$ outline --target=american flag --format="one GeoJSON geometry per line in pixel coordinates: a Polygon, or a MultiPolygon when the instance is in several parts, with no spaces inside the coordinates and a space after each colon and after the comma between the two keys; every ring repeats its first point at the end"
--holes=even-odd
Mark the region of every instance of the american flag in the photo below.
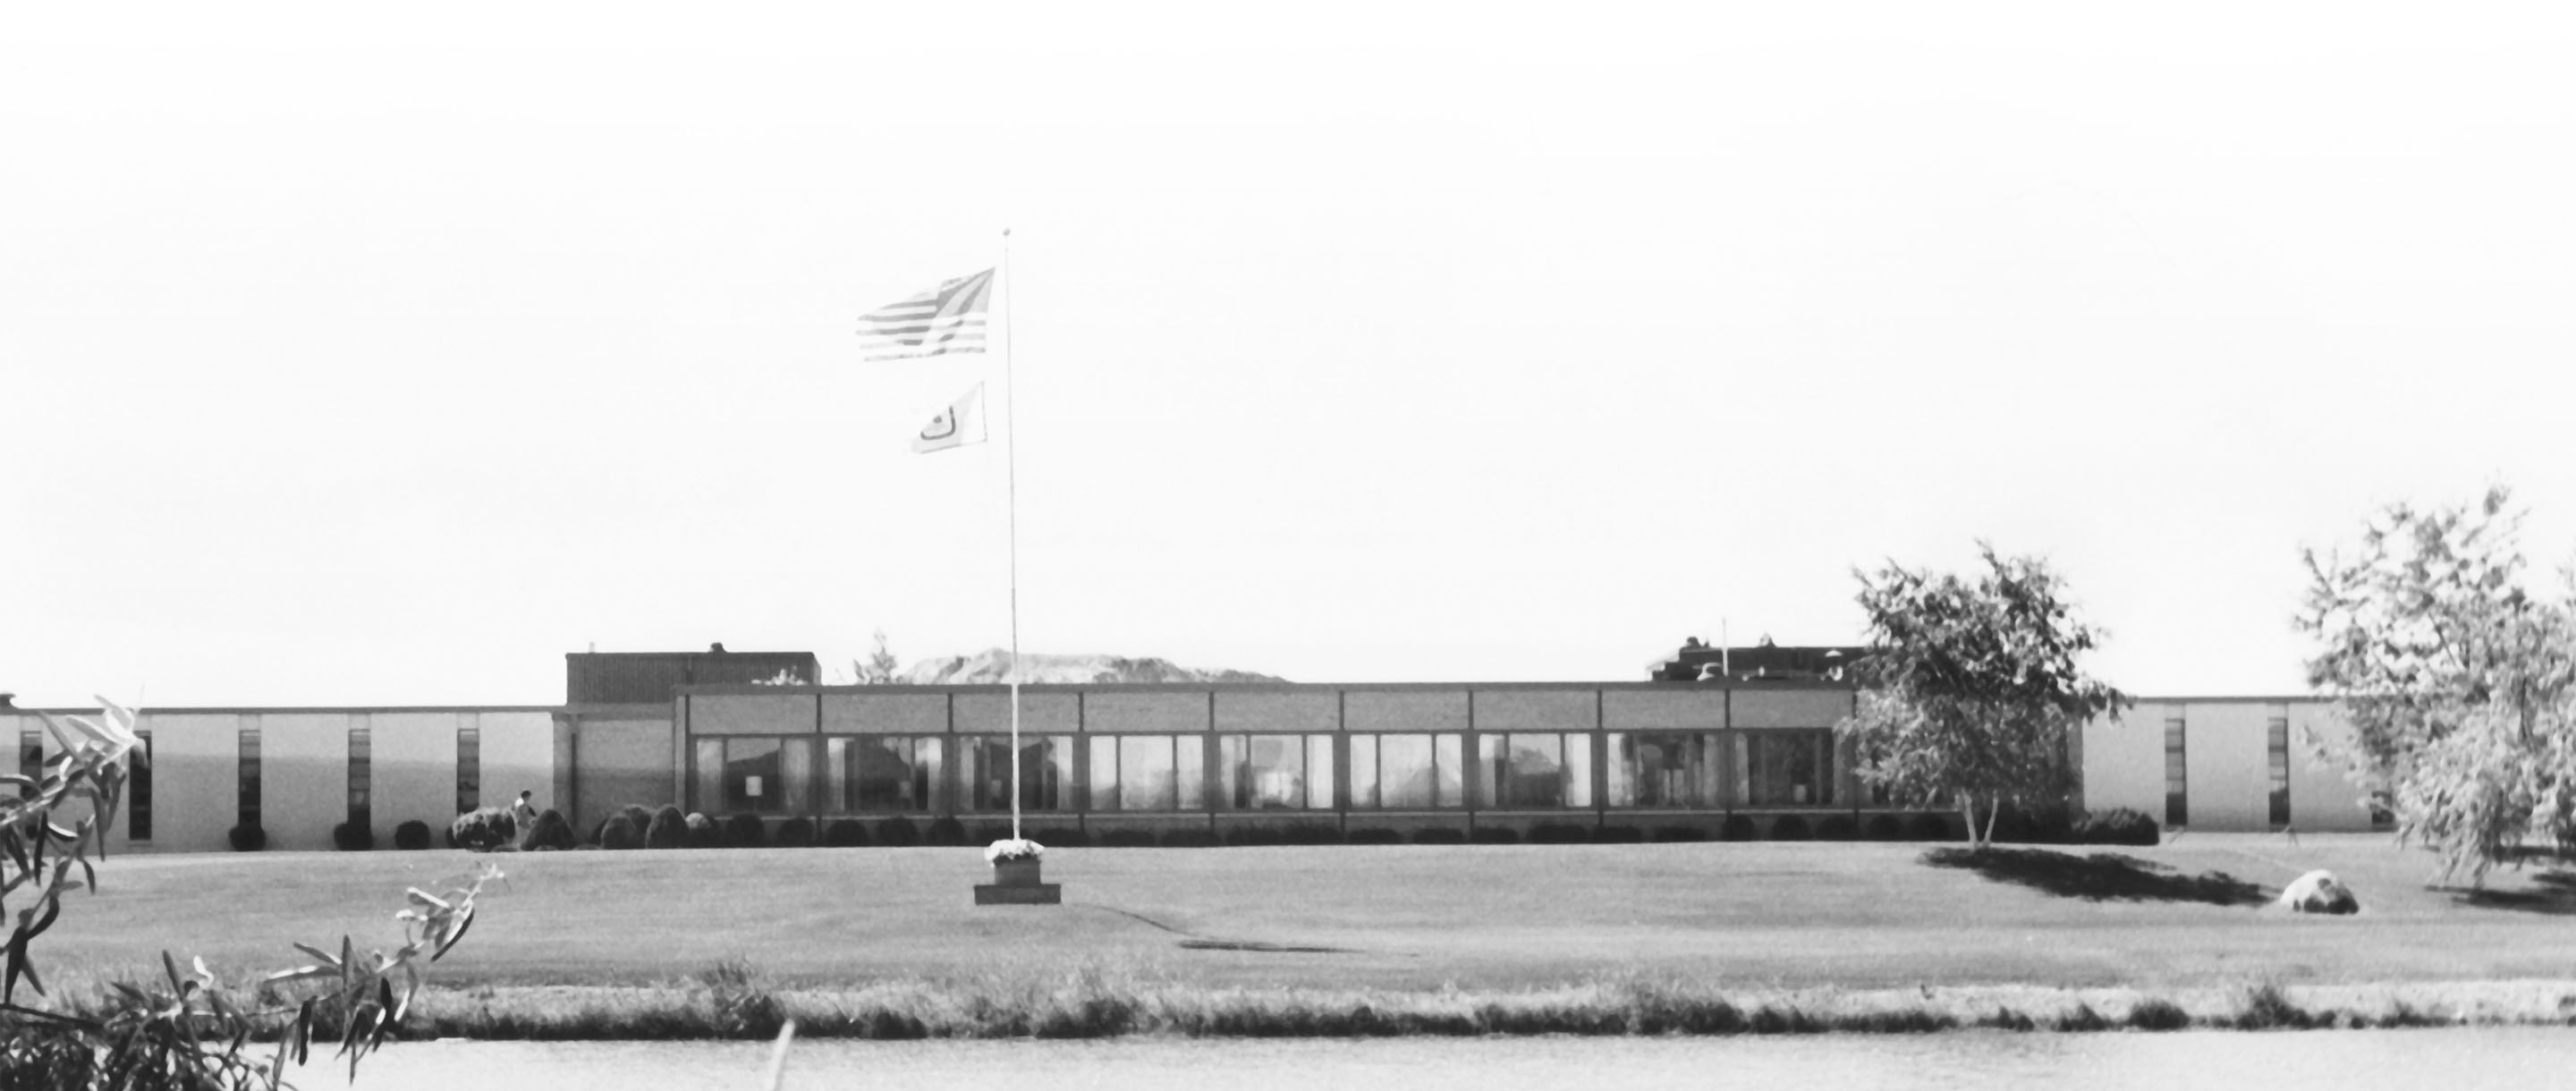
{"type": "Polygon", "coordinates": [[[865,362],[927,358],[952,353],[985,352],[985,328],[995,270],[990,269],[943,282],[938,287],[861,315],[859,330],[865,362]]]}

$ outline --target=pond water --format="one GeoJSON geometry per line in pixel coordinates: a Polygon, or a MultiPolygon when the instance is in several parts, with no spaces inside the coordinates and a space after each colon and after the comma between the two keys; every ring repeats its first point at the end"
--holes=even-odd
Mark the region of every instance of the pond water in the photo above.
{"type": "MultiPolygon", "coordinates": [[[[1953,1088],[1987,1091],[2080,1087],[2093,1091],[2234,1087],[2282,1091],[2341,1091],[2370,1087],[2562,1087],[2576,1056],[2576,1029],[2480,1028],[2452,1030],[2043,1034],[1976,1032],[1905,1036],[1683,1038],[1123,1039],[1099,1041],[799,1041],[789,1053],[787,1088],[1035,1086],[1160,1091],[1248,1088],[1391,1087],[1415,1091],[1507,1091],[1538,1088],[1719,1086],[1748,1087],[1953,1088]]],[[[299,1087],[411,1091],[494,1085],[545,1091],[636,1091],[648,1088],[752,1089],[758,1087],[770,1047],[756,1043],[662,1042],[567,1043],[437,1042],[393,1046],[366,1062],[355,1084],[319,1062],[289,1075],[299,1087]]]]}

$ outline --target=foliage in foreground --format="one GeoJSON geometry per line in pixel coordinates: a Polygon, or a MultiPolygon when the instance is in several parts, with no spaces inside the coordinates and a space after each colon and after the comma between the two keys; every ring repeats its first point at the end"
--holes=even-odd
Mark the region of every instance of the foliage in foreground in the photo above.
{"type": "Polygon", "coordinates": [[[1869,617],[1870,653],[1852,667],[1862,686],[1855,712],[1837,726],[1852,746],[1859,776],[1907,800],[1950,800],[1962,808],[1974,844],[1991,842],[1997,817],[2007,806],[2030,807],[2062,804],[2075,780],[2065,740],[2092,716],[2119,711],[2128,702],[2117,690],[2082,673],[2075,660],[2098,645],[2102,633],[2076,619],[2064,598],[2064,582],[2038,557],[2006,558],[1980,543],[1987,572],[1972,582],[1953,575],[1910,570],[1891,562],[1877,574],[1860,573],[1859,602],[1869,617]]]}
{"type": "Polygon", "coordinates": [[[2356,784],[2388,790],[2400,838],[2436,851],[2443,880],[2464,871],[2477,883],[2492,865],[2517,858],[2523,839],[2535,832],[2563,847],[2576,846],[2576,582],[2552,601],[2536,598],[2522,587],[2517,512],[2510,510],[2508,490],[2496,487],[2476,505],[2420,511],[2399,503],[2369,522],[2354,553],[2303,551],[2311,582],[2296,626],[2316,640],[2317,652],[2306,664],[2311,688],[2336,700],[2355,733],[2347,752],[2311,737],[2311,748],[2345,760],[2356,784]]]}
{"type": "Polygon", "coordinates": [[[296,943],[314,962],[264,978],[262,996],[282,996],[291,1006],[268,1007],[232,998],[201,959],[184,969],[165,951],[158,980],[112,983],[96,1002],[68,1012],[19,1004],[18,985],[46,992],[33,944],[60,919],[66,892],[97,889],[95,860],[102,860],[128,777],[126,762],[147,760],[138,745],[136,712],[101,700],[106,712],[99,718],[41,716],[61,747],[36,778],[7,776],[12,797],[0,802],[0,911],[15,910],[15,922],[0,958],[0,1088],[267,1089],[281,1087],[287,1061],[304,1062],[315,1038],[334,1028],[351,1070],[399,1028],[421,990],[424,966],[444,955],[469,928],[480,887],[499,872],[488,868],[438,895],[412,888],[409,907],[397,914],[406,941],[393,951],[360,952],[346,936],[336,953],[296,943]],[[245,1052],[251,1040],[279,1042],[264,1061],[245,1052]],[[296,1003],[290,988],[306,981],[318,985],[296,1003]]]}

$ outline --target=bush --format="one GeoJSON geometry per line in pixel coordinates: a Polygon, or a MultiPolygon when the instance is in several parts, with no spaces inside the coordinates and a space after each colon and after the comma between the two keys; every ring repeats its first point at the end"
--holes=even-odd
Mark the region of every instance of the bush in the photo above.
{"type": "Polygon", "coordinates": [[[1532,827],[1526,840],[1534,844],[1568,844],[1587,843],[1591,841],[1590,831],[1580,826],[1567,823],[1543,823],[1532,827]]]}
{"type": "Polygon", "coordinates": [[[692,849],[710,849],[723,847],[722,832],[713,819],[702,813],[692,812],[685,817],[685,847],[692,849]]]}
{"type": "Polygon", "coordinates": [[[1380,827],[1366,827],[1349,831],[1346,838],[1346,843],[1352,845],[1391,845],[1400,844],[1402,840],[1401,835],[1396,830],[1380,827]]]}
{"type": "Polygon", "coordinates": [[[1285,844],[1285,834],[1280,828],[1264,825],[1255,825],[1234,828],[1225,833],[1223,838],[1225,845],[1241,847],[1271,847],[1285,844]]]}
{"type": "Polygon", "coordinates": [[[333,827],[332,836],[335,847],[342,851],[369,851],[375,847],[375,839],[370,825],[348,822],[343,822],[333,827]]]}
{"type": "Polygon", "coordinates": [[[815,822],[809,818],[800,816],[786,819],[779,824],[772,837],[772,844],[778,847],[801,848],[813,846],[816,836],[815,822]]]}
{"type": "Polygon", "coordinates": [[[911,819],[898,816],[882,820],[877,824],[874,839],[877,844],[889,847],[912,847],[922,844],[921,831],[911,819]]]}
{"type": "MultiPolygon", "coordinates": [[[[1657,828],[1653,833],[1653,840],[1660,843],[1678,843],[1703,842],[1710,839],[1707,830],[1699,826],[1675,825],[1657,828]]],[[[1728,836],[1728,840],[1750,840],[1753,836],[1753,827],[1750,819],[1743,816],[1730,816],[1724,830],[1729,834],[1734,834],[1739,828],[1736,823],[1741,822],[1741,836],[1728,836]]]]}
{"type": "Polygon", "coordinates": [[[1345,835],[1337,825],[1318,822],[1304,822],[1290,825],[1283,832],[1284,844],[1303,846],[1338,845],[1345,843],[1345,835]]]}
{"type": "Polygon", "coordinates": [[[757,815],[746,813],[738,813],[725,818],[722,827],[722,840],[725,847],[734,848],[758,847],[763,843],[766,833],[765,825],[757,815]]]}
{"type": "MultiPolygon", "coordinates": [[[[1727,817],[1721,826],[1720,839],[1727,841],[1749,841],[1756,838],[1756,827],[1751,817],[1745,815],[1735,814],[1727,817]]],[[[1659,837],[1659,841],[1667,839],[1659,837]]]]}
{"type": "Polygon", "coordinates": [[[826,847],[839,848],[862,847],[868,843],[865,826],[855,818],[834,818],[824,827],[822,842],[826,847]]]}
{"type": "Polygon", "coordinates": [[[431,847],[431,832],[426,822],[417,819],[401,822],[396,828],[393,835],[395,847],[401,850],[412,851],[425,850],[431,847]]]}
{"type": "Polygon", "coordinates": [[[1471,831],[1468,839],[1474,844],[1517,844],[1522,840],[1518,831],[1507,827],[1480,826],[1471,831]]]}
{"type": "Polygon", "coordinates": [[[2159,824],[2147,815],[2129,808],[2119,808],[2108,812],[2087,814],[2074,825],[2073,838],[2077,843],[2152,846],[2161,843],[2161,830],[2159,824]]]}
{"type": "Polygon", "coordinates": [[[1593,831],[1593,839],[1595,843],[1608,844],[1629,844],[1642,843],[1644,839],[1644,829],[1631,825],[1605,825],[1593,831]]]}
{"type": "Polygon", "coordinates": [[[687,845],[688,827],[686,817],[676,806],[666,805],[655,812],[645,828],[645,847],[656,849],[676,849],[687,845]]]}
{"type": "Polygon", "coordinates": [[[1418,845],[1457,845],[1464,844],[1466,840],[1465,832],[1461,829],[1449,827],[1426,827],[1412,832],[1412,843],[1418,845]]]}
{"type": "Polygon", "coordinates": [[[1159,839],[1162,846],[1168,848],[1215,848],[1221,843],[1213,830],[1205,827],[1187,827],[1168,831],[1159,839]]]}
{"type": "Polygon", "coordinates": [[[518,836],[515,819],[511,812],[502,808],[482,808],[458,816],[449,826],[448,839],[450,846],[480,852],[487,852],[514,844],[518,836]]]}
{"type": "Polygon", "coordinates": [[[1951,840],[1956,836],[1948,819],[1938,814],[1922,813],[1914,816],[1907,822],[1906,832],[1908,840],[1923,841],[1951,840]]]}
{"type": "Polygon", "coordinates": [[[925,832],[924,842],[930,846],[952,847],[966,845],[966,834],[963,824],[953,817],[942,817],[931,822],[925,832]]]}
{"type": "Polygon", "coordinates": [[[637,804],[629,804],[618,811],[628,819],[640,842],[648,830],[655,812],[651,809],[637,804]]]}
{"type": "Polygon", "coordinates": [[[564,816],[556,809],[545,810],[522,836],[519,845],[521,851],[543,851],[548,850],[569,851],[577,846],[577,837],[564,816]]]}
{"type": "Polygon", "coordinates": [[[1902,835],[1902,824],[1896,816],[1882,813],[1871,817],[1866,826],[1867,835],[1871,840],[1884,841],[1898,840],[1902,835]]]}
{"type": "Polygon", "coordinates": [[[1155,836],[1151,831],[1143,829],[1123,828],[1104,831],[1097,841],[1100,846],[1110,848],[1151,848],[1157,844],[1155,836]]]}
{"type": "Polygon", "coordinates": [[[1849,814],[1833,814],[1823,818],[1815,827],[1815,836],[1817,840],[1848,841],[1857,839],[1859,834],[1858,822],[1849,814]]]}
{"type": "Polygon", "coordinates": [[[1812,836],[1810,826],[1805,816],[1793,815],[1782,815],[1773,821],[1770,831],[1770,839],[1776,841],[1803,841],[1810,840],[1812,836]]]}
{"type": "Polygon", "coordinates": [[[603,824],[597,843],[602,850],[630,851],[642,848],[644,844],[643,836],[626,813],[611,815],[603,824]]]}
{"type": "Polygon", "coordinates": [[[1086,847],[1092,842],[1087,831],[1077,827],[1049,827],[1031,831],[1029,838],[1048,848],[1071,848],[1086,847]]]}
{"type": "Polygon", "coordinates": [[[232,848],[237,851],[259,851],[265,847],[267,839],[263,827],[245,823],[232,828],[229,833],[229,840],[232,848]]]}

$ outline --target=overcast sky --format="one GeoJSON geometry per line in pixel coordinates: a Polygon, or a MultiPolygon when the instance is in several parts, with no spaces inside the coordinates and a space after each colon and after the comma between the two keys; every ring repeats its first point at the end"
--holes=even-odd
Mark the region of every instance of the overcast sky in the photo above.
{"type": "Polygon", "coordinates": [[[1854,566],[1968,567],[1978,539],[2052,560],[2111,643],[2092,665],[2118,686],[2155,696],[2298,693],[2300,547],[2347,541],[2379,504],[2460,502],[2501,481],[2532,509],[2525,542],[2542,577],[2576,554],[2576,471],[2564,374],[2576,355],[2576,33],[2549,9],[2173,8],[2071,20],[2062,7],[1765,5],[1720,14],[1586,5],[1580,17],[1507,16],[1503,7],[1024,7],[600,8],[12,8],[0,24],[0,681],[35,705],[109,694],[160,706],[560,702],[566,651],[813,650],[840,672],[882,627],[905,662],[1007,643],[1003,407],[989,445],[914,456],[908,437],[978,379],[1001,395],[1002,357],[861,364],[857,314],[997,261],[1011,227],[1022,647],[1149,656],[1316,681],[1633,680],[1688,635],[1835,644],[1860,637],[1854,566]]]}

